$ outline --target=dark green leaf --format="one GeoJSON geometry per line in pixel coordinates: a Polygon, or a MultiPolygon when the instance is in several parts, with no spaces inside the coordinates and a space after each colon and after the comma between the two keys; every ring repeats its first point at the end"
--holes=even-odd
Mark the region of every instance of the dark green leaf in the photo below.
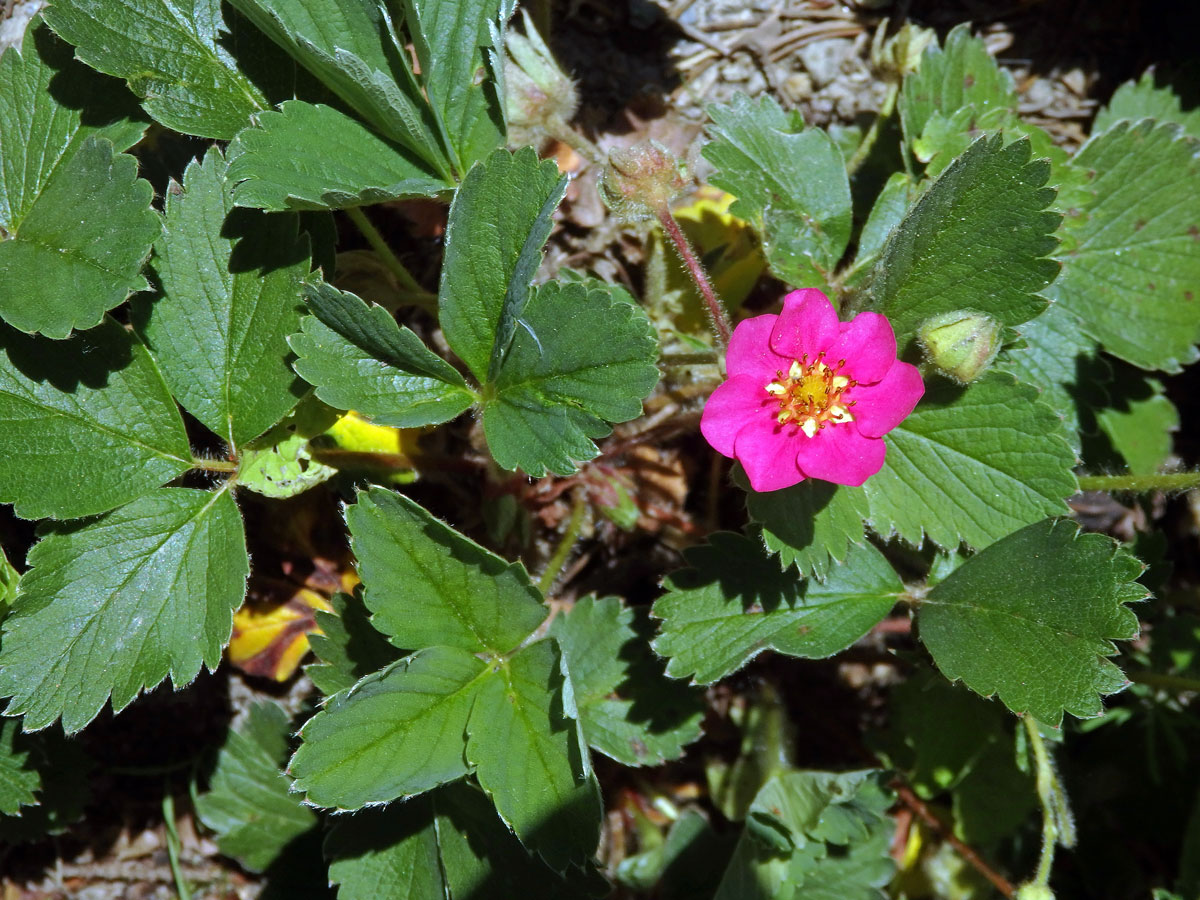
{"type": "Polygon", "coordinates": [[[781,570],[758,541],[730,533],[712,534],[709,544],[689,550],[685,555],[692,567],[673,574],[666,582],[669,593],[655,602],[652,615],[664,621],[653,649],[669,659],[667,673],[675,678],[691,675],[696,682],[708,684],[730,674],[765,649],[807,658],[823,658],[843,650],[865,634],[891,610],[905,589],[883,556],[870,545],[852,546],[843,565],[831,570],[825,583],[802,580],[794,570],[781,570]]]}
{"type": "Polygon", "coordinates": [[[920,636],[943,673],[987,697],[994,693],[1018,715],[1030,714],[1045,724],[1057,727],[1064,711],[1083,718],[1101,713],[1100,696],[1120,690],[1128,683],[1118,667],[1105,658],[1117,652],[1112,640],[1131,640],[1138,632],[1137,618],[1124,604],[1144,598],[1147,592],[1135,581],[1144,567],[1103,534],[1081,534],[1073,522],[1050,519],[1028,526],[987,548],[960,567],[930,592],[919,608],[920,636]]]}
{"type": "Polygon", "coordinates": [[[0,425],[6,433],[5,450],[0,456],[0,500],[14,503],[17,514],[27,518],[53,517],[70,518],[102,512],[146,494],[190,468],[192,456],[183,422],[154,361],[138,341],[110,319],[101,326],[61,342],[22,335],[0,325],[0,425]]]}
{"type": "Polygon", "coordinates": [[[450,210],[439,294],[440,298],[439,319],[449,344],[481,384],[496,378],[513,342],[531,295],[531,282],[541,260],[541,252],[552,226],[552,215],[568,184],[552,160],[540,161],[531,147],[513,154],[501,149],[471,168],[457,193],[450,210]]]}
{"type": "Polygon", "coordinates": [[[291,409],[306,389],[291,370],[287,337],[298,328],[303,309],[302,288],[309,269],[307,240],[298,236],[296,216],[240,212],[226,222],[233,207],[223,159],[215,148],[199,163],[188,165],[181,190],[167,193],[166,233],[156,244],[155,268],[161,280],[162,297],[135,305],[138,327],[173,393],[184,408],[234,448],[265,432],[291,409]]]}
{"type": "Polygon", "coordinates": [[[92,764],[81,748],[79,741],[65,739],[57,728],[37,734],[20,733],[22,722],[14,718],[0,722],[0,837],[11,849],[13,844],[44,839],[47,835],[60,833],[79,818],[91,797],[89,782],[92,764]]]}
{"type": "Polygon", "coordinates": [[[331,601],[336,614],[319,610],[314,615],[322,633],[311,633],[308,638],[313,651],[321,662],[310,665],[305,670],[317,688],[328,696],[350,688],[363,677],[395,661],[400,655],[384,636],[370,625],[368,613],[360,598],[356,595],[339,593],[334,595],[331,601]]]}
{"type": "Polygon", "coordinates": [[[247,124],[252,114],[270,106],[223,45],[226,33],[219,0],[132,0],[115,6],[102,0],[60,0],[45,12],[50,26],[76,47],[77,57],[99,71],[125,79],[134,93],[143,99],[143,107],[156,120],[171,129],[208,138],[228,139],[247,124]]]}
{"type": "Polygon", "coordinates": [[[796,564],[800,574],[823,579],[832,565],[844,561],[852,543],[862,543],[863,519],[869,514],[866,496],[861,488],[836,485],[826,482],[808,479],[793,487],[766,493],[756,493],[747,487],[746,502],[750,518],[763,526],[763,539],[768,550],[779,555],[779,561],[784,570],[796,564]]]}
{"type": "Polygon", "coordinates": [[[681,683],[664,678],[662,664],[653,656],[643,633],[647,629],[634,627],[634,611],[613,597],[596,600],[589,596],[577,601],[568,614],[555,617],[550,630],[562,652],[584,738],[591,747],[628,766],[657,765],[682,755],[684,745],[699,738],[703,708],[696,693],[681,683]]]}
{"type": "Polygon", "coordinates": [[[849,182],[842,153],[824,129],[806,128],[799,112],[786,113],[766,94],[755,100],[736,93],[730,103],[710,106],[712,140],[704,149],[704,157],[718,169],[710,182],[738,197],[733,213],[755,223],[763,237],[769,263],[778,275],[793,286],[824,287],[847,246],[852,228],[852,209],[849,182]]]}
{"type": "Polygon", "coordinates": [[[655,362],[657,347],[653,329],[641,309],[623,301],[615,291],[595,287],[593,283],[550,282],[535,289],[496,381],[484,391],[483,423],[489,449],[498,464],[539,478],[548,471],[563,475],[575,472],[575,461],[591,459],[599,452],[592,440],[610,433],[609,422],[624,422],[642,414],[641,400],[655,387],[659,374],[655,362]]]}
{"type": "Polygon", "coordinates": [[[469,772],[464,753],[468,718],[492,677],[485,663],[467,651],[444,646],[425,649],[359,681],[350,691],[335,695],[321,712],[308,721],[301,730],[303,741],[289,765],[297,791],[305,791],[309,803],[346,810],[417,795],[469,772]]]}
{"type": "Polygon", "coordinates": [[[1136,124],[1120,124],[1088,142],[1075,158],[1074,165],[1087,174],[1092,201],[1063,222],[1063,244],[1057,255],[1064,269],[1045,293],[1077,318],[1080,328],[1115,355],[1139,367],[1174,372],[1200,357],[1194,345],[1200,333],[1200,258],[1195,251],[1200,237],[1200,156],[1195,139],[1184,137],[1179,126],[1143,121],[1136,124]]]}
{"type": "Polygon", "coordinates": [[[229,180],[235,186],[233,198],[237,205],[274,211],[333,209],[362,206],[400,198],[433,196],[453,186],[437,175],[431,167],[333,107],[297,101],[284,102],[278,111],[258,113],[255,126],[241,130],[229,147],[229,180]]]}
{"type": "Polygon", "coordinates": [[[393,804],[381,809],[370,809],[337,818],[325,841],[324,850],[330,861],[329,880],[338,886],[338,900],[385,900],[390,897],[412,900],[443,900],[448,896],[439,853],[439,835],[434,823],[433,804],[428,796],[393,804]]]}
{"type": "Polygon", "coordinates": [[[20,719],[10,718],[0,723],[0,814],[7,816],[17,816],[22,807],[34,806],[37,802],[36,792],[42,787],[42,781],[40,774],[30,758],[31,752],[29,745],[33,739],[22,736],[20,719]]]}
{"type": "Polygon", "coordinates": [[[203,664],[214,669],[232,630],[232,614],[244,598],[248,564],[240,514],[230,493],[164,487],[95,520],[50,526],[29,554],[30,570],[23,576],[17,602],[4,622],[0,661],[0,694],[12,696],[5,714],[25,713],[25,729],[39,730],[60,717],[68,734],[80,730],[97,714],[111,694],[113,710],[119,712],[144,689],[156,686],[168,675],[177,688],[191,682],[203,664]]]}
{"type": "Polygon", "coordinates": [[[1062,422],[1051,409],[1037,400],[1035,390],[999,373],[990,373],[966,388],[941,380],[931,381],[918,409],[887,435],[888,453],[884,468],[865,483],[873,530],[884,535],[896,533],[917,546],[925,535],[941,547],[956,548],[961,541],[978,549],[1028,523],[1066,511],[1064,499],[1076,491],[1077,483],[1072,472],[1075,456],[1064,437],[1062,422]]]}
{"type": "Polygon", "coordinates": [[[382,426],[414,427],[452,420],[473,404],[475,396],[456,369],[430,351],[410,329],[400,327],[389,312],[381,306],[369,306],[357,297],[322,283],[308,288],[308,300],[315,315],[302,319],[302,331],[289,340],[298,357],[295,370],[315,387],[317,396],[337,409],[353,409],[382,426]]]}
{"type": "Polygon", "coordinates": [[[558,654],[549,640],[532,644],[511,659],[491,664],[492,675],[482,684],[470,719],[467,755],[479,781],[496,806],[497,812],[527,848],[538,853],[555,871],[564,872],[570,863],[581,864],[594,855],[599,837],[602,810],[598,788],[575,722],[565,716],[561,699],[562,679],[558,654]]]}
{"type": "Polygon", "coordinates": [[[271,864],[291,841],[313,828],[317,821],[315,813],[302,804],[298,795],[289,793],[290,781],[282,771],[291,727],[286,713],[275,703],[261,702],[250,707],[245,724],[240,729],[228,731],[209,783],[209,790],[196,799],[196,811],[202,823],[217,834],[217,843],[222,853],[236,859],[250,871],[261,872],[271,864]]]}
{"type": "Polygon", "coordinates": [[[962,309],[978,309],[1010,327],[1033,318],[1045,309],[1046,301],[1035,294],[1055,277],[1059,266],[1047,257],[1057,245],[1052,235],[1061,217],[1045,210],[1056,194],[1045,187],[1050,165],[1043,160],[1030,160],[1030,145],[1025,139],[1004,146],[1001,136],[981,138],[940,175],[892,232],[875,265],[869,290],[876,307],[890,318],[902,351],[910,342],[920,324],[932,315],[962,309]]]}
{"type": "Polygon", "coordinates": [[[406,649],[436,646],[458,647],[471,653],[486,651],[498,654],[513,650],[544,620],[547,611],[521,563],[507,563],[444,524],[411,500],[382,488],[358,494],[358,502],[346,510],[367,607],[373,612],[372,625],[391,637],[393,645],[406,649]]]}

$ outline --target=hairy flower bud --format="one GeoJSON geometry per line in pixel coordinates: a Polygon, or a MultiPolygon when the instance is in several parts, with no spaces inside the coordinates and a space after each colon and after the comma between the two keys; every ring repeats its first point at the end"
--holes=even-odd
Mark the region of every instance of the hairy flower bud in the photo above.
{"type": "Polygon", "coordinates": [[[1055,900],[1055,895],[1047,885],[1041,884],[1027,883],[1019,887],[1015,896],[1017,900],[1055,900]]]}
{"type": "Polygon", "coordinates": [[[507,58],[505,68],[505,96],[509,124],[517,128],[538,129],[550,122],[566,122],[572,118],[578,106],[578,95],[573,81],[562,71],[527,14],[523,11],[525,35],[510,31],[506,39],[507,58]]]}
{"type": "Polygon", "coordinates": [[[936,41],[936,30],[905,23],[894,35],[884,40],[889,20],[885,19],[880,25],[872,42],[871,57],[872,63],[892,80],[898,82],[905,76],[918,71],[924,50],[936,41]]]}
{"type": "Polygon", "coordinates": [[[635,217],[654,216],[686,189],[688,183],[682,165],[664,146],[650,139],[627,148],[610,150],[601,185],[604,198],[610,207],[619,214],[635,217]]]}
{"type": "Polygon", "coordinates": [[[930,317],[918,328],[918,338],[929,360],[941,371],[957,381],[967,383],[974,381],[988,368],[1000,349],[1001,324],[984,313],[973,310],[957,310],[930,317]]]}

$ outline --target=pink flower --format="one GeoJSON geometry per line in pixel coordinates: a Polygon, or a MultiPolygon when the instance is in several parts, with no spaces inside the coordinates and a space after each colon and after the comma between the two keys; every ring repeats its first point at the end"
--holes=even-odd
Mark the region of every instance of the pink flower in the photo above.
{"type": "Polygon", "coordinates": [[[914,408],[925,389],[915,366],[897,360],[894,331],[885,316],[867,311],[842,324],[827,297],[817,289],[795,290],[784,298],[781,315],[763,315],[738,323],[726,353],[728,378],[711,396],[702,412],[701,433],[718,452],[741,462],[754,491],[764,492],[787,488],[809,477],[856,487],[881,469],[887,452],[882,436],[899,424],[914,408]]]}

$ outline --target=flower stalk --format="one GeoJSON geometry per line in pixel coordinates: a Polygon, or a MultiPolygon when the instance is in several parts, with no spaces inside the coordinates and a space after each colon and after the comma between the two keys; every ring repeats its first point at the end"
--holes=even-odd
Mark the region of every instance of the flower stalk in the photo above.
{"type": "Polygon", "coordinates": [[[713,288],[703,268],[678,223],[667,206],[663,205],[657,211],[657,217],[665,232],[675,247],[704,299],[711,323],[718,341],[718,352],[723,351],[728,345],[732,332],[730,321],[713,288]]]}

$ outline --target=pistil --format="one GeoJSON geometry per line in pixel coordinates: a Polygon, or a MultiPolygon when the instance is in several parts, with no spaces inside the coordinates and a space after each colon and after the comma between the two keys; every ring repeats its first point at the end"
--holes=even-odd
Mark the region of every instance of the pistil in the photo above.
{"type": "Polygon", "coordinates": [[[807,354],[792,362],[787,373],[776,371],[777,379],[767,384],[764,390],[781,404],[775,418],[780,425],[794,424],[811,439],[828,423],[840,424],[854,420],[849,410],[856,402],[842,398],[845,392],[856,385],[855,381],[838,373],[846,361],[841,359],[832,367],[826,365],[822,351],[813,362],[809,363],[807,354]]]}

